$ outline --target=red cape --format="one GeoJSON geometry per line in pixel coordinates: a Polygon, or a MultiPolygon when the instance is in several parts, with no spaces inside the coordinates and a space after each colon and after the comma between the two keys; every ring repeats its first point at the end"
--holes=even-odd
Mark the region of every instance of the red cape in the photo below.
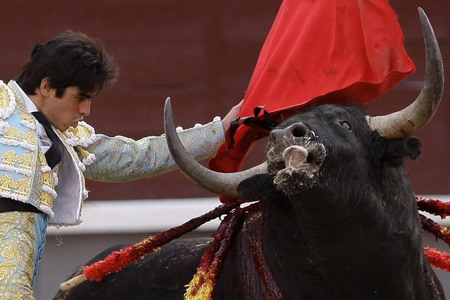
{"type": "MultiPolygon", "coordinates": [[[[263,46],[240,111],[240,117],[255,117],[254,112],[255,108],[261,106],[279,121],[311,104],[329,103],[362,105],[382,95],[416,68],[404,49],[402,32],[395,13],[386,0],[329,0],[323,1],[301,0],[284,0],[280,8],[273,25],[263,46]]],[[[240,124],[233,136],[234,143],[232,148],[222,145],[217,154],[209,163],[210,168],[222,172],[238,171],[256,139],[268,134],[264,131],[240,124]]]]}

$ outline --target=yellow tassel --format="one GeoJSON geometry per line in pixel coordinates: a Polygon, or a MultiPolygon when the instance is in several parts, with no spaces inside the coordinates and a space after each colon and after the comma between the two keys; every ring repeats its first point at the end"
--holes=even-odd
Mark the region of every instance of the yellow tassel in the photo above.
{"type": "Polygon", "coordinates": [[[197,273],[196,273],[193,278],[187,286],[187,289],[183,299],[188,300],[210,300],[214,298],[212,294],[214,290],[211,280],[208,280],[208,274],[198,268],[197,273]]]}

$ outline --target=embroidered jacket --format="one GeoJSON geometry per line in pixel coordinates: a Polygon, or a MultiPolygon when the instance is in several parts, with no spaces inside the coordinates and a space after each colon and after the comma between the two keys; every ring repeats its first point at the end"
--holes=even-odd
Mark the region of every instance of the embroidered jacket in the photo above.
{"type": "MultiPolygon", "coordinates": [[[[56,131],[64,146],[64,152],[60,164],[52,170],[48,166],[44,155],[39,146],[35,119],[26,109],[20,89],[14,81],[10,81],[7,85],[0,81],[0,196],[32,204],[50,216],[50,225],[74,225],[81,222],[81,212],[82,202],[89,196],[85,186],[84,176],[94,180],[107,181],[123,181],[154,176],[176,168],[175,164],[169,153],[164,136],[147,137],[137,141],[121,136],[111,137],[95,133],[94,129],[85,122],[80,122],[76,128],[71,127],[65,132],[56,131]]],[[[220,119],[216,119],[207,125],[197,125],[193,128],[181,132],[180,137],[188,150],[199,160],[213,156],[225,139],[220,119]]]]}

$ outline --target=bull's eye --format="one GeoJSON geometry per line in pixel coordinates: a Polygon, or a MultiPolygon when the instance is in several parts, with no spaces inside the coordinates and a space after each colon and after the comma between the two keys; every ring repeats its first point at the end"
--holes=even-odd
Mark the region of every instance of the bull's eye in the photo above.
{"type": "Polygon", "coordinates": [[[351,127],[349,122],[347,121],[342,121],[338,123],[340,124],[340,125],[346,129],[350,131],[351,131],[351,127]]]}

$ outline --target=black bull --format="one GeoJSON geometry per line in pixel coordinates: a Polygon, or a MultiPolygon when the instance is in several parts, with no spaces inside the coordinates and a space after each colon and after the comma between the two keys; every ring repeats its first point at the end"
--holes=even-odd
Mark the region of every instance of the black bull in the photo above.
{"type": "MultiPolygon", "coordinates": [[[[264,172],[239,181],[236,191],[243,199],[260,199],[260,210],[247,218],[233,239],[217,283],[214,299],[267,299],[268,287],[273,286],[283,299],[445,299],[442,288],[424,254],[421,236],[421,227],[413,189],[402,167],[404,157],[415,158],[420,154],[420,140],[404,133],[409,129],[401,127],[394,133],[384,131],[399,124],[390,122],[385,127],[377,125],[360,108],[325,105],[294,116],[272,130],[267,147],[267,165],[264,172]],[[262,279],[258,260],[253,260],[255,236],[259,242],[267,277],[262,279]]],[[[57,295],[57,299],[182,299],[188,283],[195,273],[201,257],[210,242],[210,239],[176,240],[166,245],[157,253],[148,255],[137,263],[130,265],[120,272],[109,275],[100,282],[86,282],[57,295]]],[[[438,78],[442,76],[442,66],[432,71],[429,67],[432,55],[427,47],[427,86],[421,91],[430,93],[417,98],[440,98],[429,101],[439,101],[442,93],[438,78]]],[[[116,247],[106,251],[90,261],[87,265],[104,257],[116,247]]],[[[199,182],[209,180],[213,175],[192,180],[199,182]]],[[[179,164],[178,154],[173,154],[179,164]]]]}
{"type": "MultiPolygon", "coordinates": [[[[420,152],[420,141],[415,138],[386,140],[368,128],[364,113],[359,108],[332,106],[326,105],[293,117],[272,131],[268,148],[270,173],[253,176],[238,186],[245,198],[263,198],[260,218],[252,218],[246,222],[232,244],[218,283],[216,299],[264,299],[264,287],[252,262],[249,243],[254,235],[262,236],[262,246],[267,264],[278,287],[285,299],[442,299],[443,295],[441,287],[423,253],[421,238],[421,228],[412,187],[401,166],[404,157],[416,158],[420,152]],[[296,172],[296,165],[301,165],[292,153],[291,168],[286,168],[282,153],[296,152],[296,145],[308,149],[308,169],[296,172]]],[[[159,253],[149,255],[118,273],[112,274],[100,282],[86,282],[68,291],[67,299],[182,299],[186,285],[193,276],[209,239],[175,241],[162,248],[159,253]]],[[[97,256],[92,262],[102,258],[97,256]]]]}

